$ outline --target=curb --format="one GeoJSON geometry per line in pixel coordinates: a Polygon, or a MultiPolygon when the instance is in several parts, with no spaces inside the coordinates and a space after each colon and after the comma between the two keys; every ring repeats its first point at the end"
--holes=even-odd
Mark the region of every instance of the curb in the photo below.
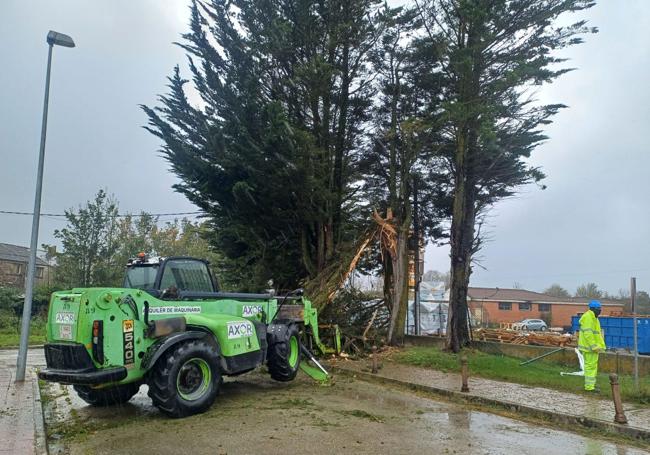
{"type": "Polygon", "coordinates": [[[47,438],[45,430],[44,417],[42,403],[41,393],[36,372],[32,370],[31,375],[32,376],[34,416],[34,422],[35,440],[34,453],[37,455],[48,455],[49,451],[48,449],[47,438]]]}
{"type": "MultiPolygon", "coordinates": [[[[19,349],[19,346],[17,345],[13,346],[4,346],[0,347],[0,351],[5,350],[14,350],[19,349]]],[[[29,345],[28,346],[28,350],[31,349],[40,348],[44,348],[44,344],[31,344],[29,345]]]]}
{"type": "Polygon", "coordinates": [[[493,399],[467,393],[431,386],[413,383],[383,376],[379,374],[373,374],[329,365],[332,370],[347,376],[351,376],[365,381],[388,385],[394,385],[417,391],[448,397],[458,402],[492,406],[546,420],[567,425],[575,425],[591,429],[596,429],[626,436],[639,441],[650,442],[650,431],[645,429],[623,425],[579,415],[562,414],[547,410],[512,402],[493,399]]]}

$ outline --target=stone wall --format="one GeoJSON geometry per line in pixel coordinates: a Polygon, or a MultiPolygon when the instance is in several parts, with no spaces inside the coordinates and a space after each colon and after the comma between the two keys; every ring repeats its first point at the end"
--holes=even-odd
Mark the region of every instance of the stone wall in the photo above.
{"type": "MultiPolygon", "coordinates": [[[[12,287],[21,289],[25,287],[25,282],[28,263],[0,260],[0,286],[12,287]]],[[[49,266],[37,265],[35,281],[36,285],[47,284],[50,282],[51,274],[51,269],[49,266]]]]}

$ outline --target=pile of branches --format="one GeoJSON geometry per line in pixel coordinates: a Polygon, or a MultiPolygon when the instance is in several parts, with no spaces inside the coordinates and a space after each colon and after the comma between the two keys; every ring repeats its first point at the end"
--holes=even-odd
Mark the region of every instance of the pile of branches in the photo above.
{"type": "Polygon", "coordinates": [[[375,239],[379,230],[378,227],[373,225],[367,229],[359,238],[353,247],[346,249],[346,253],[342,253],[338,261],[332,261],[318,276],[304,284],[305,293],[309,296],[314,306],[320,310],[331,304],[345,284],[349,276],[356,268],[363,255],[375,239]]]}
{"type": "Polygon", "coordinates": [[[392,257],[396,254],[397,238],[392,211],[389,208],[385,219],[375,211],[369,225],[355,243],[345,250],[337,261],[333,261],[318,276],[304,284],[305,292],[319,312],[319,320],[328,324],[337,324],[341,330],[342,342],[342,351],[362,356],[365,351],[369,351],[372,345],[383,345],[390,322],[390,309],[384,300],[378,296],[345,286],[349,277],[358,267],[366,252],[378,248],[380,255],[388,254],[392,257]]]}
{"type": "Polygon", "coordinates": [[[337,295],[330,304],[325,307],[319,315],[319,320],[327,324],[336,324],[340,327],[342,342],[342,351],[351,354],[360,355],[371,349],[372,345],[381,345],[390,321],[390,314],[384,300],[374,295],[351,288],[344,288],[337,295]]]}

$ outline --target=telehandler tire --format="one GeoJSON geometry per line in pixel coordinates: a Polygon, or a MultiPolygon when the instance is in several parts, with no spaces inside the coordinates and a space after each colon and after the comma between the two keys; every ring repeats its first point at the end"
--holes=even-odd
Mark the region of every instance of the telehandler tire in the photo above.
{"type": "Polygon", "coordinates": [[[271,344],[268,349],[268,357],[267,365],[271,378],[278,381],[287,382],[295,379],[299,369],[301,357],[300,346],[300,337],[298,325],[293,323],[289,325],[284,339],[271,344]]]}
{"type": "Polygon", "coordinates": [[[159,358],[149,374],[147,381],[149,388],[148,394],[154,404],[166,415],[177,418],[183,417],[204,412],[214,403],[221,383],[221,376],[218,355],[214,346],[204,340],[198,339],[180,343],[172,347],[159,358]]]}
{"type": "Polygon", "coordinates": [[[98,389],[94,389],[88,386],[80,385],[72,386],[80,398],[92,406],[108,406],[126,403],[138,392],[140,385],[139,383],[131,383],[129,384],[120,385],[98,389]]]}

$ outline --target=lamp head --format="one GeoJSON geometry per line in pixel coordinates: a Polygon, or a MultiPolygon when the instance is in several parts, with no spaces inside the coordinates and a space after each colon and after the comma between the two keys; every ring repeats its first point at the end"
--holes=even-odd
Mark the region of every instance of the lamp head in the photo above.
{"type": "Polygon", "coordinates": [[[57,32],[53,31],[49,31],[47,38],[47,43],[51,45],[56,45],[71,48],[76,46],[73,40],[70,36],[57,32]]]}

